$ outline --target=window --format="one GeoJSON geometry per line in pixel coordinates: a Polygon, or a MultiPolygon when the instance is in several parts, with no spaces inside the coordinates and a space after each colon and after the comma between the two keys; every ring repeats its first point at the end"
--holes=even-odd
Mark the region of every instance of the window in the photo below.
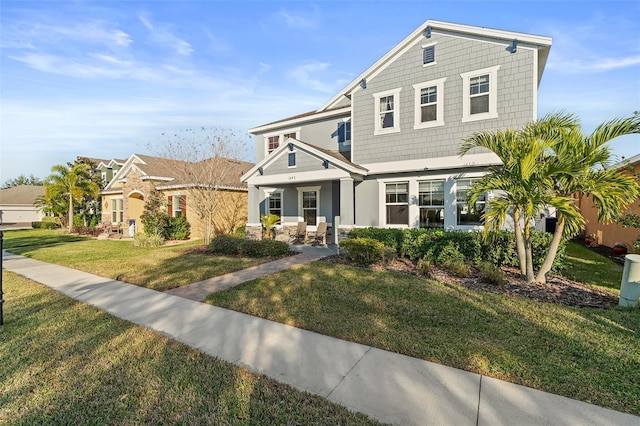
{"type": "Polygon", "coordinates": [[[443,103],[444,84],[446,78],[413,85],[415,96],[415,118],[414,129],[419,129],[444,125],[443,110],[444,101],[443,103]]]}
{"type": "Polygon", "coordinates": [[[186,217],[186,195],[175,195],[173,196],[168,196],[168,215],[171,217],[179,217],[183,216],[186,217]]]}
{"type": "Polygon", "coordinates": [[[419,209],[419,228],[444,228],[444,180],[418,182],[418,187],[419,193],[418,197],[419,209]]]}
{"type": "Polygon", "coordinates": [[[299,139],[300,128],[296,128],[294,129],[289,129],[276,134],[277,133],[264,134],[265,148],[267,155],[275,150],[289,138],[299,139]]]}
{"type": "Polygon", "coordinates": [[[351,140],[351,122],[350,120],[338,123],[338,128],[337,132],[338,136],[338,143],[349,143],[351,140]]]}
{"type": "Polygon", "coordinates": [[[460,74],[463,79],[463,122],[494,118],[497,118],[497,72],[501,66],[495,66],[493,67],[471,72],[460,74]]]}
{"type": "Polygon", "coordinates": [[[269,194],[268,201],[268,205],[267,214],[274,214],[282,218],[282,192],[274,192],[269,194]]]}
{"type": "Polygon", "coordinates": [[[317,224],[317,191],[302,191],[302,215],[305,222],[309,225],[313,226],[317,224]]]}
{"type": "Polygon", "coordinates": [[[435,63],[435,45],[431,45],[427,46],[423,46],[423,65],[429,65],[435,63]]]}
{"type": "Polygon", "coordinates": [[[409,214],[408,197],[408,185],[407,181],[402,183],[389,183],[385,185],[386,219],[386,224],[395,224],[408,225],[409,214]]]}
{"type": "Polygon", "coordinates": [[[457,216],[457,225],[482,225],[483,223],[481,217],[485,210],[487,197],[485,193],[480,197],[474,206],[470,206],[467,204],[466,197],[469,189],[479,178],[471,178],[469,179],[460,179],[456,180],[456,194],[457,216]]]}
{"type": "Polygon", "coordinates": [[[296,165],[296,153],[294,152],[289,152],[288,155],[288,167],[290,168],[294,168],[296,165]]]}
{"type": "Polygon", "coordinates": [[[111,218],[112,223],[123,223],[124,219],[123,214],[123,200],[122,198],[118,198],[116,199],[111,199],[112,211],[112,220],[111,218]]]}
{"type": "Polygon", "coordinates": [[[275,150],[279,145],[280,141],[280,137],[279,135],[277,136],[270,136],[267,138],[268,140],[267,152],[270,153],[275,150]]]}
{"type": "Polygon", "coordinates": [[[383,134],[396,132],[400,131],[399,121],[400,123],[399,110],[399,99],[400,89],[395,89],[395,90],[374,94],[375,104],[375,122],[374,135],[383,134]]]}

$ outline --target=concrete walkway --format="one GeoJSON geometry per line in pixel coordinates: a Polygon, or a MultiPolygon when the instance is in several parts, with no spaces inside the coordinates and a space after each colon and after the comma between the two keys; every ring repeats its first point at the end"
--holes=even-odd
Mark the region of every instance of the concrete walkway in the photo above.
{"type": "Polygon", "coordinates": [[[53,265],[3,252],[4,268],[45,285],[66,295],[136,324],[162,333],[171,338],[214,356],[295,387],[318,395],[383,422],[403,425],[640,425],[640,417],[626,414],[437,364],[326,336],[160,292],[100,277],[61,266],[53,265]]]}
{"type": "Polygon", "coordinates": [[[196,301],[203,301],[208,294],[224,290],[242,283],[248,281],[270,274],[291,268],[293,266],[302,264],[321,259],[322,258],[337,253],[335,248],[324,246],[319,247],[309,246],[293,246],[294,251],[298,251],[299,254],[254,266],[246,269],[230,273],[166,291],[166,293],[196,301]]]}

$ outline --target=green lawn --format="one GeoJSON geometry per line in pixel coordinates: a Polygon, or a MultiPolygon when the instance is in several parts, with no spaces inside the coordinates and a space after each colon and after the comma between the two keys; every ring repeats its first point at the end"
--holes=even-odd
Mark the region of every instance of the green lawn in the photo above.
{"type": "Polygon", "coordinates": [[[216,256],[209,254],[184,253],[189,249],[202,245],[202,241],[187,242],[176,246],[153,248],[134,247],[131,241],[123,240],[100,240],[64,234],[59,231],[43,230],[5,231],[4,247],[14,253],[51,263],[59,264],[98,275],[161,291],[189,284],[259,264],[272,259],[266,258],[248,258],[228,256],[216,256]]]}
{"type": "Polygon", "coordinates": [[[564,270],[563,275],[574,280],[600,287],[619,294],[623,270],[623,266],[613,262],[606,258],[590,250],[582,244],[571,242],[567,244],[566,252],[567,258],[567,266],[564,270]]]}
{"type": "Polygon", "coordinates": [[[0,425],[65,424],[121,425],[130,424],[352,424],[356,425],[375,424],[363,415],[353,413],[320,397],[298,391],[262,376],[223,362],[171,340],[162,335],[134,325],[64,296],[9,272],[3,271],[3,285],[5,293],[4,318],[6,324],[0,327],[0,425]]]}
{"type": "Polygon", "coordinates": [[[640,311],[636,309],[611,308],[605,309],[574,308],[476,291],[454,285],[443,284],[418,277],[321,262],[315,262],[249,282],[223,292],[209,295],[206,301],[212,304],[328,335],[459,368],[630,413],[640,414],[640,311]]]}

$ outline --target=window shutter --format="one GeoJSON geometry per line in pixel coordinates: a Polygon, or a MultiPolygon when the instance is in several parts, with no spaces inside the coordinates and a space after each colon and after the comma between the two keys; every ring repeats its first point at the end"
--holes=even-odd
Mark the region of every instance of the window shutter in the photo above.
{"type": "Polygon", "coordinates": [[[184,195],[180,197],[180,207],[182,216],[186,218],[187,214],[186,209],[186,195],[184,195]]]}
{"type": "Polygon", "coordinates": [[[339,122],[338,125],[338,142],[340,143],[344,143],[346,140],[346,123],[344,122],[339,122]]]}
{"type": "Polygon", "coordinates": [[[173,198],[172,196],[168,196],[168,216],[171,217],[173,216],[173,198]]]}
{"type": "Polygon", "coordinates": [[[288,156],[288,166],[291,167],[295,166],[296,164],[296,158],[295,153],[289,153],[288,156]]]}
{"type": "Polygon", "coordinates": [[[435,46],[431,46],[423,48],[423,64],[427,64],[431,63],[435,61],[435,46]]]}

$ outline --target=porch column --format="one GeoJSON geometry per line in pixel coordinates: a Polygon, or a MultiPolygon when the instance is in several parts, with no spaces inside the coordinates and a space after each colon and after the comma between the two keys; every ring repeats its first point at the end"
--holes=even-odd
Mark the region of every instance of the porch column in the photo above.
{"type": "Polygon", "coordinates": [[[260,224],[260,205],[259,188],[250,184],[248,187],[248,224],[260,224]]]}
{"type": "Polygon", "coordinates": [[[340,178],[340,225],[353,226],[354,224],[354,179],[349,177],[349,178],[340,178]]]}

